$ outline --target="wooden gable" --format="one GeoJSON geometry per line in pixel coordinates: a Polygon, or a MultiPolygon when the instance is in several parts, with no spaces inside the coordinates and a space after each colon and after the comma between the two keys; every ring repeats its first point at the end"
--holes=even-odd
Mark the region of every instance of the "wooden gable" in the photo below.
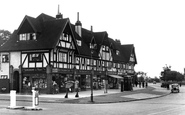
{"type": "Polygon", "coordinates": [[[61,33],[58,41],[56,46],[62,48],[71,49],[75,50],[75,48],[78,52],[77,46],[73,33],[69,24],[69,21],[64,28],[64,29],[61,33]]]}
{"type": "Polygon", "coordinates": [[[133,49],[132,49],[130,57],[129,62],[131,62],[135,64],[137,64],[137,62],[135,53],[134,46],[133,49]]]}

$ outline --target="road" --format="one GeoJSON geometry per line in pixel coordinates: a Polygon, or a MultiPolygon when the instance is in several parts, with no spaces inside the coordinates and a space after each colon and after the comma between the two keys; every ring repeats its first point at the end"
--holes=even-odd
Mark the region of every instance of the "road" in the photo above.
{"type": "MultiPolygon", "coordinates": [[[[0,115],[53,115],[62,115],[95,115],[93,114],[100,115],[185,115],[185,86],[181,86],[183,87],[180,87],[180,93],[175,93],[162,97],[153,99],[138,101],[129,102],[105,104],[74,104],[46,103],[40,103],[39,107],[40,107],[44,110],[39,111],[21,110],[14,110],[6,109],[6,107],[10,105],[8,101],[0,101],[0,115]]],[[[31,106],[31,102],[17,102],[17,105],[24,106],[31,106]]],[[[156,88],[160,85],[156,84],[155,86],[156,88]]]]}

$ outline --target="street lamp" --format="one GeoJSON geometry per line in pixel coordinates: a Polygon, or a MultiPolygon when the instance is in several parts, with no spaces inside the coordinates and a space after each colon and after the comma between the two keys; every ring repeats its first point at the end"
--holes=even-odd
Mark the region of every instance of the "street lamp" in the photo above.
{"type": "Polygon", "coordinates": [[[93,49],[91,47],[91,102],[93,102],[93,78],[94,74],[93,61],[92,57],[93,51],[93,49]]]}
{"type": "Polygon", "coordinates": [[[108,85],[107,87],[108,83],[108,69],[106,67],[106,71],[105,75],[106,73],[105,80],[105,93],[107,93],[107,91],[108,85]]]}

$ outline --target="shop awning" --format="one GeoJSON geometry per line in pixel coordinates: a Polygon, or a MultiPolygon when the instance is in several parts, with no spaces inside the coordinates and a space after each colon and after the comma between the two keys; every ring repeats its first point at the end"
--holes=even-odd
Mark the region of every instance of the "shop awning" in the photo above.
{"type": "Polygon", "coordinates": [[[116,75],[107,75],[114,78],[123,79],[123,77],[116,75]]]}

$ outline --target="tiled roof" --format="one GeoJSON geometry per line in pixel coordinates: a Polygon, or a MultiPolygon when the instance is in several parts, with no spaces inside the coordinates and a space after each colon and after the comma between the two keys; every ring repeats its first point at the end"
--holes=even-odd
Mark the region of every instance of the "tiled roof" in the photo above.
{"type": "MultiPolygon", "coordinates": [[[[70,23],[68,18],[66,19],[57,19],[57,20],[53,18],[53,20],[52,21],[51,17],[47,17],[47,15],[42,14],[35,19],[30,17],[25,16],[27,17],[23,20],[28,20],[28,21],[35,29],[35,31],[42,31],[41,33],[39,32],[37,38],[37,40],[21,41],[20,42],[17,34],[18,30],[14,31],[14,32],[9,40],[4,45],[0,47],[0,51],[17,51],[32,50],[47,49],[51,49],[55,47],[57,42],[58,42],[59,37],[62,32],[67,25],[67,23],[69,27],[70,25],[70,23]],[[39,24],[43,26],[38,26],[39,24]],[[40,21],[42,22],[39,22],[40,21]],[[40,28],[41,27],[43,28],[40,28]]],[[[20,26],[22,26],[21,24],[20,26]]]]}
{"type": "MultiPolygon", "coordinates": [[[[82,46],[77,48],[79,48],[80,55],[81,54],[85,54],[87,56],[91,56],[91,52],[90,45],[92,38],[94,37],[93,32],[90,31],[86,29],[82,28],[82,36],[81,38],[78,34],[77,39],[81,39],[82,41],[82,46]],[[81,52],[80,50],[81,48],[81,52]],[[85,48],[87,49],[84,49],[85,48]]],[[[94,49],[93,52],[92,57],[97,58],[99,58],[97,51],[98,52],[97,50],[99,49],[94,49]]],[[[75,26],[72,24],[71,24],[73,29],[73,33],[77,33],[75,31],[75,26]]]]}
{"type": "Polygon", "coordinates": [[[91,53],[90,49],[87,45],[86,42],[85,44],[83,40],[75,31],[73,32],[76,39],[81,41],[81,46],[78,46],[77,44],[77,46],[79,50],[79,55],[86,56],[90,56],[91,54],[89,53],[91,53]]]}
{"type": "Polygon", "coordinates": [[[131,54],[133,53],[135,57],[135,64],[137,64],[137,59],[135,53],[135,48],[133,44],[129,44],[125,45],[121,45],[121,52],[122,52],[125,59],[127,63],[129,62],[131,54]]]}
{"type": "Polygon", "coordinates": [[[73,36],[74,34],[74,41],[76,49],[77,52],[75,52],[77,55],[86,56],[90,57],[91,55],[90,43],[92,42],[92,38],[97,45],[97,47],[94,51],[92,55],[93,58],[99,58],[98,54],[102,45],[106,45],[110,47],[114,62],[121,62],[128,63],[132,52],[135,56],[136,65],[137,63],[135,52],[135,49],[133,45],[133,44],[126,45],[122,45],[118,42],[108,37],[108,33],[106,31],[100,32],[92,32],[89,30],[82,28],[82,37],[79,36],[75,31],[75,25],[71,24],[68,18],[64,19],[55,19],[55,18],[42,13],[36,18],[31,17],[26,15],[17,31],[15,30],[12,35],[10,39],[4,44],[0,46],[0,51],[21,51],[36,50],[51,49],[55,48],[58,42],[60,34],[63,32],[65,28],[71,29],[72,33],[73,36]],[[32,31],[38,34],[37,39],[38,40],[20,41],[19,42],[18,34],[22,32],[24,33],[27,29],[27,31],[32,31]],[[80,47],[76,43],[76,39],[81,40],[82,44],[80,47]],[[116,54],[116,50],[120,51],[119,55],[116,54]]]}

